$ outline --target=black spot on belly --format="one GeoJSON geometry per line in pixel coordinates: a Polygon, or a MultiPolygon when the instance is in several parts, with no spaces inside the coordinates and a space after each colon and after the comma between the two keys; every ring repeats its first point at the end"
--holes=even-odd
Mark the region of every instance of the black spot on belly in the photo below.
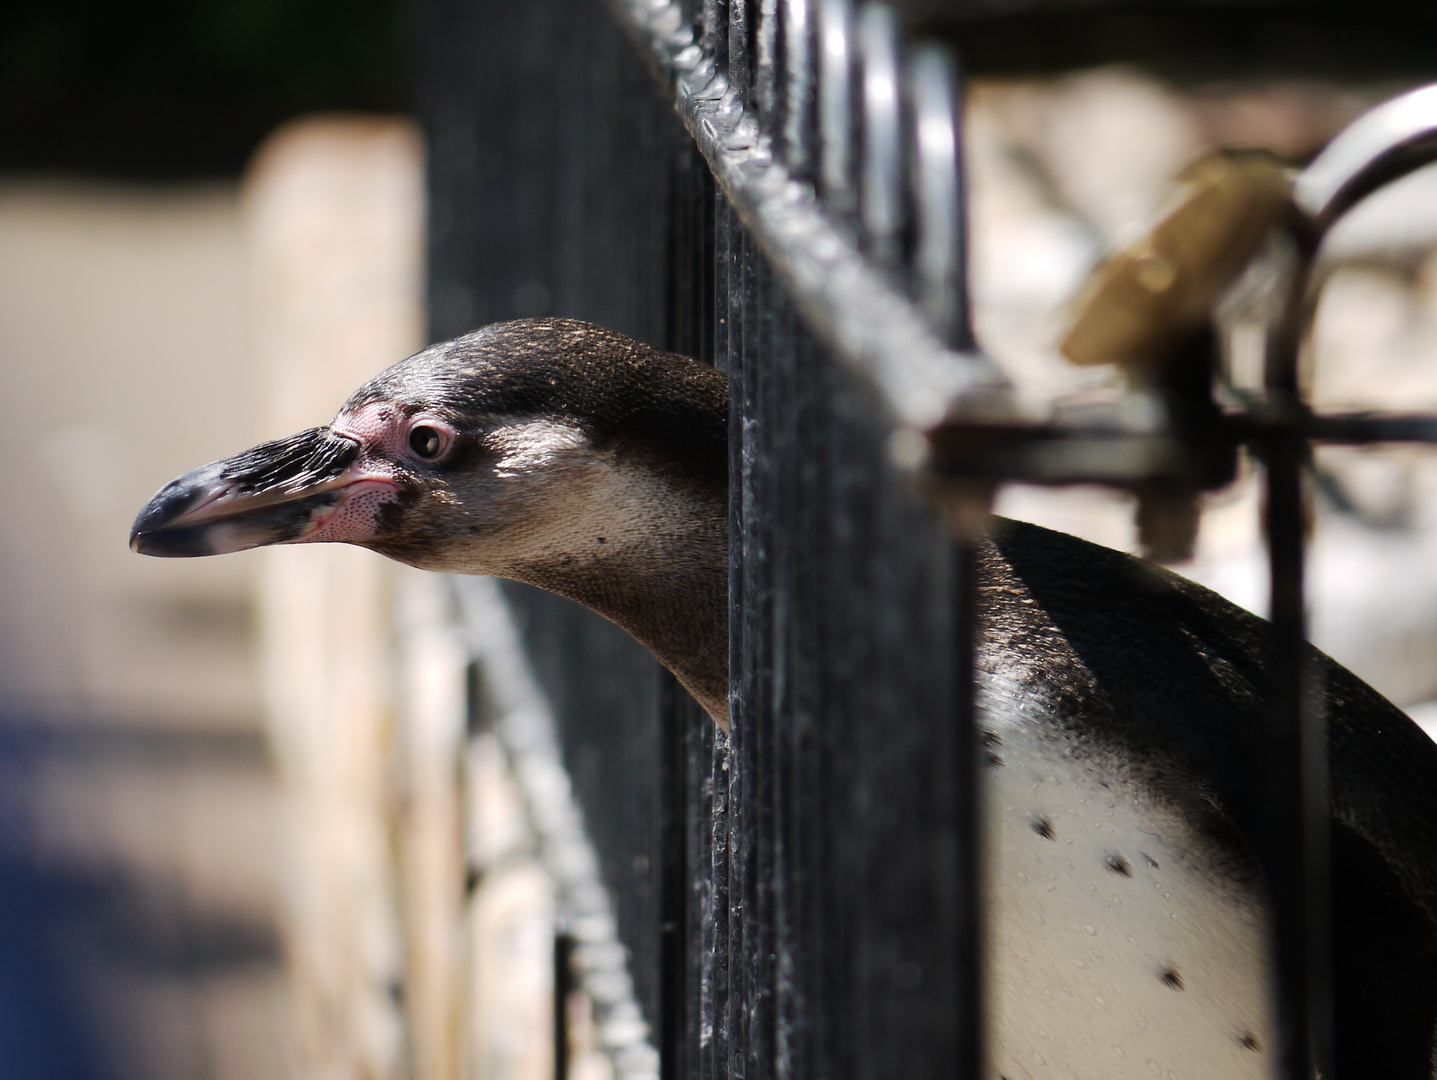
{"type": "Polygon", "coordinates": [[[1044,838],[1050,840],[1055,840],[1054,830],[1050,820],[1043,816],[1039,816],[1032,821],[1032,828],[1035,833],[1044,838]]]}
{"type": "Polygon", "coordinates": [[[1184,989],[1184,983],[1179,973],[1172,967],[1167,967],[1160,974],[1161,981],[1170,988],[1180,991],[1184,989]]]}
{"type": "Polygon", "coordinates": [[[1002,739],[996,732],[989,730],[982,731],[982,741],[984,746],[989,747],[1002,746],[1002,739]]]}
{"type": "Polygon", "coordinates": [[[990,768],[997,768],[1002,767],[1006,764],[1000,755],[991,752],[986,755],[985,764],[990,768]]]}
{"type": "Polygon", "coordinates": [[[1150,868],[1158,869],[1159,865],[1157,861],[1145,853],[1143,853],[1143,858],[1150,868]]]}
{"type": "Polygon", "coordinates": [[[1244,1048],[1253,1051],[1260,1051],[1260,1044],[1255,1034],[1250,1031],[1244,1031],[1237,1036],[1237,1043],[1244,1048]]]}
{"type": "Polygon", "coordinates": [[[1132,877],[1132,871],[1128,862],[1120,855],[1111,855],[1106,860],[1105,864],[1110,871],[1125,877],[1132,877]]]}

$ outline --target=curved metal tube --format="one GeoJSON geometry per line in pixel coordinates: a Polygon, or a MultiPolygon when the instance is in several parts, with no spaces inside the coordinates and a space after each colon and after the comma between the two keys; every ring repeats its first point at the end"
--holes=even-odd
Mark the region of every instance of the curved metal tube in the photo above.
{"type": "Polygon", "coordinates": [[[1310,222],[1312,247],[1347,210],[1381,187],[1437,159],[1437,84],[1409,92],[1373,109],[1345,128],[1299,176],[1294,184],[1294,203],[1310,222]]]}

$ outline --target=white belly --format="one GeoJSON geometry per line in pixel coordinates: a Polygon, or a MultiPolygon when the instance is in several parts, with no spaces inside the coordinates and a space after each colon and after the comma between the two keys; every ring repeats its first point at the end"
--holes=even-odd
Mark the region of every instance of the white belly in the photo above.
{"type": "Polygon", "coordinates": [[[989,1075],[1018,1080],[1045,1078],[1228,1080],[1271,1076],[1273,1021],[1267,974],[1267,928],[1260,894],[1210,869],[1214,845],[1164,805],[1157,805],[1098,754],[1072,757],[1073,744],[994,706],[991,693],[983,724],[1002,741],[991,749],[1005,764],[985,770],[988,947],[989,1075]]]}

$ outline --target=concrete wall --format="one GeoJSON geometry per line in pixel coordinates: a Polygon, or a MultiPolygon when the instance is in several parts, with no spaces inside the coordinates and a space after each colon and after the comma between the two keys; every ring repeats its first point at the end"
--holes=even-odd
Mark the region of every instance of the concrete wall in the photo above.
{"type": "Polygon", "coordinates": [[[277,792],[263,737],[253,601],[257,557],[166,564],[127,551],[128,522],[149,494],[171,475],[248,442],[255,429],[256,379],[243,336],[241,214],[233,184],[160,188],[9,178],[0,180],[0,381],[5,418],[0,435],[0,710],[6,804],[2,840],[10,900],[33,898],[35,918],[6,917],[5,935],[40,943],[42,972],[55,983],[52,1024],[78,1030],[91,1074],[150,1079],[285,1076],[290,1066],[290,1021],[277,929],[280,866],[277,792]]]}

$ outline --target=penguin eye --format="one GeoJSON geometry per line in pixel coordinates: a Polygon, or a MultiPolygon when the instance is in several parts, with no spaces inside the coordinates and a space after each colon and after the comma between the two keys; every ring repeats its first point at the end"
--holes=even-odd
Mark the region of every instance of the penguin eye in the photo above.
{"type": "Polygon", "coordinates": [[[411,430],[408,440],[409,447],[415,455],[422,459],[431,460],[439,457],[444,448],[445,442],[443,434],[435,428],[427,425],[418,425],[411,430]]]}

